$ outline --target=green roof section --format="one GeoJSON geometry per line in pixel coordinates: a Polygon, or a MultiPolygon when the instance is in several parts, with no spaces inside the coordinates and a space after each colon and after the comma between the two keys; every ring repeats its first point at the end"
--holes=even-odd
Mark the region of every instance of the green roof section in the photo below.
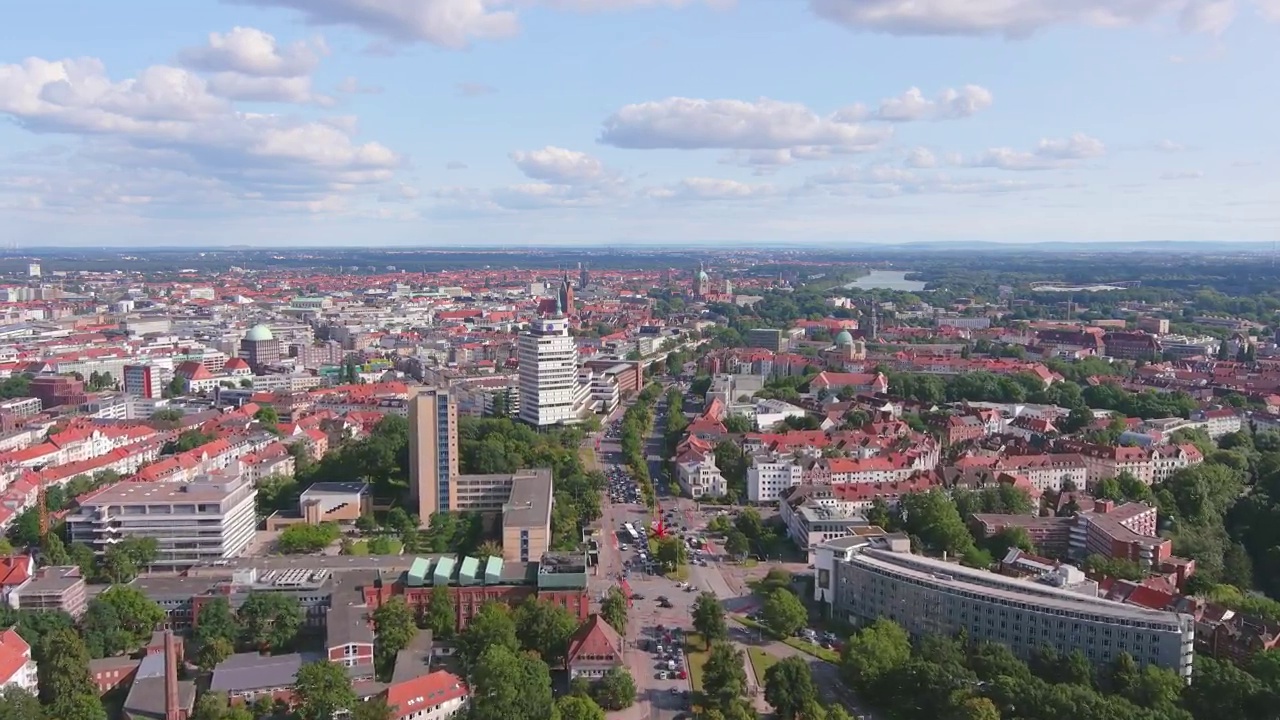
{"type": "Polygon", "coordinates": [[[413,562],[407,574],[407,584],[411,587],[419,587],[430,584],[429,572],[431,565],[431,561],[429,558],[417,557],[413,562]]]}
{"type": "Polygon", "coordinates": [[[484,573],[484,580],[486,585],[495,585],[500,584],[503,567],[503,558],[496,556],[490,556],[486,562],[484,573]]]}
{"type": "Polygon", "coordinates": [[[455,558],[447,556],[441,558],[436,565],[433,577],[433,585],[448,586],[454,572],[456,564],[455,558]]]}
{"type": "Polygon", "coordinates": [[[474,557],[468,556],[463,559],[458,577],[458,584],[465,586],[478,584],[477,573],[479,572],[480,560],[474,557]]]}

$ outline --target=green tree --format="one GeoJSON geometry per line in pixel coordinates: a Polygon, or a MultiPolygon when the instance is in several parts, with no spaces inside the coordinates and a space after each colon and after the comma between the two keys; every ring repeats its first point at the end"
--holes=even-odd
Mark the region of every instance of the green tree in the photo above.
{"type": "Polygon", "coordinates": [[[272,427],[276,426],[279,422],[279,415],[275,408],[271,405],[262,405],[254,415],[255,420],[272,427]]]}
{"type": "Polygon", "coordinates": [[[459,637],[459,648],[458,653],[465,667],[473,667],[487,649],[495,647],[509,648],[513,653],[518,652],[520,646],[513,617],[507,606],[497,601],[489,601],[482,606],[459,637]]]}
{"type": "Polygon", "coordinates": [[[473,693],[469,720],[511,720],[515,718],[545,718],[552,719],[556,717],[549,670],[546,664],[534,656],[519,654],[513,646],[499,643],[485,648],[475,661],[472,676],[473,693]]]}
{"type": "Polygon", "coordinates": [[[515,611],[513,616],[517,637],[523,650],[538,653],[549,666],[557,667],[562,665],[566,656],[570,639],[578,626],[577,619],[563,606],[530,595],[515,611]]]}
{"type": "Polygon", "coordinates": [[[37,697],[30,692],[15,685],[9,685],[0,690],[0,720],[44,720],[47,716],[37,697]]]}
{"type": "Polygon", "coordinates": [[[375,661],[381,673],[389,676],[394,666],[396,654],[407,647],[412,642],[418,631],[412,610],[402,596],[396,596],[379,606],[372,614],[376,640],[375,651],[375,661]]]}
{"type": "Polygon", "coordinates": [[[367,699],[354,705],[350,716],[351,720],[393,720],[393,710],[389,707],[385,696],[380,694],[372,698],[367,699]]]}
{"type": "Polygon", "coordinates": [[[46,711],[48,716],[60,720],[107,720],[107,714],[103,704],[95,692],[91,692],[59,697],[46,711]]]}
{"type": "Polygon", "coordinates": [[[731,528],[727,533],[724,547],[726,552],[731,555],[740,558],[746,556],[750,549],[750,545],[749,540],[745,534],[736,528],[731,528]]]}
{"type": "MultiPolygon", "coordinates": [[[[84,643],[71,627],[53,631],[44,637],[38,652],[38,682],[40,699],[46,707],[58,707],[58,703],[80,696],[97,697],[97,688],[89,674],[89,654],[84,643]]],[[[57,714],[53,717],[63,718],[68,716],[57,714]]]]}
{"type": "Polygon", "coordinates": [[[985,697],[971,697],[963,701],[958,716],[959,720],[1002,720],[999,710],[991,700],[985,697]]]}
{"type": "Polygon", "coordinates": [[[358,702],[345,668],[326,659],[303,664],[298,670],[293,690],[298,716],[303,720],[332,720],[347,713],[358,702]]]}
{"type": "Polygon", "coordinates": [[[628,619],[628,607],[627,600],[621,589],[617,587],[611,587],[607,593],[601,604],[601,616],[610,626],[621,635],[625,637],[628,619]]]}
{"type": "Polygon", "coordinates": [[[295,640],[303,620],[301,608],[286,595],[270,592],[251,592],[237,614],[240,621],[243,642],[246,646],[258,649],[282,650],[291,646],[295,640]]]}
{"type": "Polygon", "coordinates": [[[765,532],[764,522],[759,512],[753,508],[746,508],[741,511],[735,519],[734,524],[737,529],[746,536],[748,540],[756,541],[763,537],[765,532]]]}
{"type": "Polygon", "coordinates": [[[715,594],[711,592],[701,592],[695,602],[692,609],[692,620],[694,629],[702,636],[707,648],[709,650],[714,642],[728,639],[728,629],[724,609],[715,594]]]}
{"type": "Polygon", "coordinates": [[[452,597],[447,587],[437,585],[431,590],[422,620],[426,628],[431,630],[434,638],[446,639],[452,637],[456,628],[456,611],[452,597]]]}
{"type": "Polygon", "coordinates": [[[808,611],[798,597],[788,589],[775,589],[767,597],[762,609],[763,623],[779,637],[788,637],[805,625],[808,620],[808,611]]]}
{"type": "Polygon", "coordinates": [[[43,557],[43,564],[50,566],[66,566],[74,564],[62,538],[58,534],[50,532],[44,537],[41,543],[41,553],[43,557]]]}
{"type": "Polygon", "coordinates": [[[337,540],[341,533],[339,527],[334,523],[327,522],[316,525],[305,523],[299,523],[291,525],[281,532],[277,540],[277,547],[283,554],[304,554],[318,552],[337,540]]]}
{"type": "Polygon", "coordinates": [[[852,636],[842,649],[841,668],[849,684],[860,692],[865,692],[890,673],[905,665],[911,658],[911,643],[908,634],[901,627],[889,620],[881,618],[852,636]]]}
{"type": "Polygon", "coordinates": [[[556,709],[560,720],[605,720],[605,711],[591,698],[574,695],[566,695],[556,700],[556,709]]]}
{"type": "Polygon", "coordinates": [[[198,646],[216,639],[221,639],[234,644],[241,634],[239,623],[227,599],[222,597],[215,597],[202,603],[196,617],[196,626],[193,637],[198,646]]]}
{"type": "Polygon", "coordinates": [[[206,692],[197,699],[193,711],[191,720],[222,720],[228,709],[228,701],[225,695],[217,692],[206,692]]]}
{"type": "Polygon", "coordinates": [[[807,661],[800,657],[794,656],[782,660],[769,667],[765,674],[764,697],[775,710],[779,720],[796,720],[802,709],[817,700],[817,690],[807,661]]]}
{"type": "Polygon", "coordinates": [[[655,556],[657,561],[670,571],[674,571],[679,567],[688,563],[688,552],[684,543],[680,538],[672,536],[663,538],[658,541],[655,556]]]}
{"type": "Polygon", "coordinates": [[[592,690],[592,696],[599,705],[608,711],[618,711],[628,708],[635,702],[637,690],[634,680],[629,671],[621,667],[615,667],[606,672],[604,676],[597,682],[592,690]]]}
{"type": "Polygon", "coordinates": [[[95,598],[93,602],[107,604],[114,608],[123,628],[129,635],[131,649],[147,641],[160,623],[164,621],[166,613],[158,604],[151,600],[139,589],[129,586],[113,586],[95,598]]]}
{"type": "Polygon", "coordinates": [[[703,692],[707,706],[727,713],[729,708],[745,694],[747,686],[743,654],[727,642],[718,642],[713,644],[703,667],[703,692]]]}
{"type": "Polygon", "coordinates": [[[228,658],[234,651],[234,645],[226,639],[221,637],[214,637],[197,645],[195,660],[196,666],[207,672],[211,672],[216,666],[228,658]]]}
{"type": "Polygon", "coordinates": [[[119,612],[114,605],[95,599],[89,603],[80,622],[81,633],[90,658],[101,658],[121,654],[134,648],[134,640],[131,635],[124,627],[119,612]]]}

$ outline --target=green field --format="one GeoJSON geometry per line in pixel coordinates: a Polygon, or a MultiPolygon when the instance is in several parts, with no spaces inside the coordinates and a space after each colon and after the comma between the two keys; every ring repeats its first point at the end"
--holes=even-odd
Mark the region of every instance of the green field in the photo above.
{"type": "MultiPolygon", "coordinates": [[[[352,544],[350,551],[347,555],[358,556],[364,556],[369,554],[368,540],[359,540],[352,544]]],[[[402,549],[402,543],[398,540],[391,540],[391,554],[399,554],[402,549]]]]}
{"type": "Polygon", "coordinates": [[[705,648],[705,643],[700,635],[693,633],[686,634],[685,647],[691,685],[694,691],[701,693],[702,687],[703,667],[709,656],[705,648]]]}
{"type": "Polygon", "coordinates": [[[768,669],[778,662],[778,658],[762,649],[754,646],[747,646],[747,652],[752,664],[756,680],[757,687],[763,688],[765,683],[765,676],[768,669]]]}
{"type": "Polygon", "coordinates": [[[580,449],[580,460],[584,470],[588,472],[600,470],[600,466],[597,454],[594,448],[587,446],[582,446],[580,449]]]}

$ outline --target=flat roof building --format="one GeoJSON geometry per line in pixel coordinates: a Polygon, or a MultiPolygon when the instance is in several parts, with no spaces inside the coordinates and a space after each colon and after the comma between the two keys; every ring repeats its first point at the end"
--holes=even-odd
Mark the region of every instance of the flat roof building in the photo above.
{"type": "Polygon", "coordinates": [[[421,523],[425,526],[434,512],[458,510],[455,482],[459,470],[457,406],[449,391],[433,387],[419,388],[409,403],[410,441],[410,494],[421,523]]]}
{"type": "Polygon", "coordinates": [[[126,482],[104,488],[81,501],[80,506],[66,518],[70,542],[83,542],[99,554],[123,538],[154,538],[159,545],[154,569],[184,569],[201,563],[226,559],[239,555],[252,541],[257,521],[255,508],[256,490],[246,478],[237,477],[229,479],[202,478],[190,483],[126,482]]]}

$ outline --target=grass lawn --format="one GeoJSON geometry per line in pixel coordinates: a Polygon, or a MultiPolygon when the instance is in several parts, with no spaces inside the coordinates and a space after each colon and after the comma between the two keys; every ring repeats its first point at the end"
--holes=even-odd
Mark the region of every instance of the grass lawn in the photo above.
{"type": "Polygon", "coordinates": [[[778,662],[778,658],[760,648],[752,646],[748,646],[747,651],[753,667],[757,686],[763,688],[765,684],[765,676],[768,669],[778,662]]]}
{"type": "MultiPolygon", "coordinates": [[[[369,546],[367,540],[359,540],[352,544],[350,551],[347,555],[354,556],[362,556],[369,555],[369,546]]],[[[393,539],[390,542],[390,554],[400,554],[402,548],[402,544],[399,540],[393,539]]]]}
{"type": "Polygon", "coordinates": [[[811,643],[801,638],[796,637],[778,638],[764,625],[739,615],[731,615],[734,620],[746,627],[761,631],[765,636],[777,639],[789,646],[821,660],[831,663],[839,663],[840,657],[838,652],[823,648],[819,645],[811,643]]]}
{"type": "Polygon", "coordinates": [[[582,446],[580,449],[580,460],[584,470],[588,472],[600,470],[600,467],[597,454],[594,448],[587,446],[582,446]]]}
{"type": "Polygon", "coordinates": [[[665,576],[669,579],[676,581],[687,581],[689,572],[688,571],[688,566],[680,565],[674,572],[666,573],[665,576]]]}
{"type": "Polygon", "coordinates": [[[685,649],[691,684],[694,692],[700,693],[702,689],[703,667],[709,656],[705,648],[705,644],[701,636],[695,633],[686,633],[685,638],[685,649]]]}

